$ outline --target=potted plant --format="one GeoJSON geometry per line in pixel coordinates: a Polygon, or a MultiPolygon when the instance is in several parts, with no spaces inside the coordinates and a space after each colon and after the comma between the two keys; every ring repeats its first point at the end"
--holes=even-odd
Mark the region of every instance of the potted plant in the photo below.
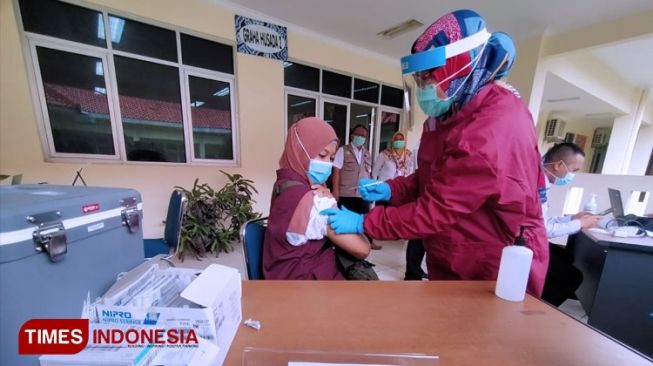
{"type": "Polygon", "coordinates": [[[254,193],[258,193],[252,180],[246,179],[241,174],[231,174],[221,171],[228,179],[228,183],[219,190],[215,190],[206,183],[199,184],[199,179],[195,180],[193,187],[189,190],[182,187],[174,187],[186,194],[187,202],[182,223],[178,253],[179,258],[183,260],[183,256],[188,252],[198,258],[203,257],[207,252],[214,253],[217,257],[220,252],[229,252],[233,250],[233,241],[238,239],[240,227],[248,220],[260,217],[260,213],[254,211],[253,206],[254,201],[252,197],[254,193]]]}

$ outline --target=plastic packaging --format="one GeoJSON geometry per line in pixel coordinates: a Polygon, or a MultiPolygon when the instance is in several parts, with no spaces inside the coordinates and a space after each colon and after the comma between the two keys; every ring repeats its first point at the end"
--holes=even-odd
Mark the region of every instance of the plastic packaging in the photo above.
{"type": "Polygon", "coordinates": [[[526,247],[524,242],[523,235],[524,227],[522,227],[519,235],[515,241],[514,245],[507,246],[503,249],[500,264],[495,291],[496,296],[506,300],[518,302],[524,300],[532,261],[533,254],[532,250],[526,247]]]}
{"type": "Polygon", "coordinates": [[[590,199],[585,205],[584,207],[584,211],[588,212],[594,215],[597,214],[598,211],[596,199],[596,194],[591,194],[590,199]]]}

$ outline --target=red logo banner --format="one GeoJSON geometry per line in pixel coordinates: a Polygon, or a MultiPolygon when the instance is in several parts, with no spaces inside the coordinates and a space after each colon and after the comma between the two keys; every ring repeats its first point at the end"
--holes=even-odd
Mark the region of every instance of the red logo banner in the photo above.
{"type": "Polygon", "coordinates": [[[89,323],[88,319],[32,319],[23,324],[18,335],[19,339],[18,354],[75,354],[80,352],[86,347],[89,337],[89,323]]]}

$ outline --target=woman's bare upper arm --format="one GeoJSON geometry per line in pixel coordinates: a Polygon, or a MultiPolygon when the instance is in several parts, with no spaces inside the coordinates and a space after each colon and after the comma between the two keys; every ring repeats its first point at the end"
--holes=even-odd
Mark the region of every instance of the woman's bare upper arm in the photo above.
{"type": "Polygon", "coordinates": [[[336,245],[349,253],[359,259],[365,259],[369,255],[370,249],[370,244],[365,236],[357,234],[336,234],[331,227],[327,224],[327,237],[336,245]]]}

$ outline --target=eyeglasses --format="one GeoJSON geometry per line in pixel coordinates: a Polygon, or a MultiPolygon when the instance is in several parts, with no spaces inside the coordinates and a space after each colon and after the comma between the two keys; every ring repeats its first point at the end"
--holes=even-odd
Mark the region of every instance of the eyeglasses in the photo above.
{"type": "Polygon", "coordinates": [[[433,76],[432,70],[425,70],[427,71],[422,71],[414,73],[413,76],[414,79],[416,84],[419,88],[423,88],[430,84],[438,84],[433,76]]]}

